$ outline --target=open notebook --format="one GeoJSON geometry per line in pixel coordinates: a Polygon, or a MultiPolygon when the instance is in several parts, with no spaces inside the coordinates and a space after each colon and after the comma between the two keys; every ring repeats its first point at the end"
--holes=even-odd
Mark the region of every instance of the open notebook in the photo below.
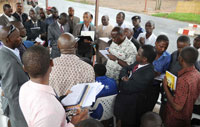
{"type": "Polygon", "coordinates": [[[84,108],[84,107],[88,107],[91,106],[96,99],[96,96],[103,88],[105,86],[100,83],[97,82],[93,83],[88,83],[78,84],[74,86],[70,89],[73,92],[69,94],[66,97],[61,100],[61,103],[65,106],[72,106],[79,105],[84,108]]]}

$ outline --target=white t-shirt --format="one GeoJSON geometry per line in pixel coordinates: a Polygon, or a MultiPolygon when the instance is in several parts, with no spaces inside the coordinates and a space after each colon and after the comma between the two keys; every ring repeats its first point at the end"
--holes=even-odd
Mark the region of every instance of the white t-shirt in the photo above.
{"type": "Polygon", "coordinates": [[[150,37],[147,39],[146,36],[146,32],[143,33],[140,33],[137,39],[139,41],[141,37],[145,38],[145,45],[150,45],[155,46],[155,43],[157,38],[156,34],[155,36],[153,32],[150,37]]]}

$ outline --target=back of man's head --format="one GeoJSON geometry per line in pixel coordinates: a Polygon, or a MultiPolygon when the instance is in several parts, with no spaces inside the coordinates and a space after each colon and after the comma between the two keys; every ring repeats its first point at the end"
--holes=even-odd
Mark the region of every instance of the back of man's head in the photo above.
{"type": "Polygon", "coordinates": [[[105,65],[101,64],[95,64],[94,67],[94,69],[96,76],[105,76],[107,70],[106,69],[105,65]]]}
{"type": "Polygon", "coordinates": [[[27,49],[23,55],[22,59],[24,66],[25,71],[28,73],[31,78],[41,78],[45,76],[50,66],[50,57],[49,50],[46,48],[42,46],[35,46],[35,45],[27,49]]]}
{"type": "Polygon", "coordinates": [[[162,127],[162,122],[161,117],[156,113],[152,112],[148,112],[144,114],[141,119],[141,126],[139,127],[162,127]]]}
{"type": "Polygon", "coordinates": [[[104,127],[103,124],[98,121],[94,119],[88,119],[84,120],[77,124],[75,127],[104,127]]]}
{"type": "Polygon", "coordinates": [[[186,47],[182,49],[180,55],[183,59],[185,62],[186,63],[189,65],[191,65],[195,64],[195,63],[197,59],[199,54],[197,50],[198,49],[196,49],[192,47],[186,47]]]}
{"type": "Polygon", "coordinates": [[[149,45],[143,45],[141,48],[143,49],[142,56],[147,58],[148,63],[151,63],[155,60],[156,56],[156,52],[153,46],[149,45]]]}
{"type": "Polygon", "coordinates": [[[179,38],[177,39],[177,43],[182,42],[180,43],[185,43],[190,44],[190,38],[188,36],[183,35],[179,36],[179,38]]]}

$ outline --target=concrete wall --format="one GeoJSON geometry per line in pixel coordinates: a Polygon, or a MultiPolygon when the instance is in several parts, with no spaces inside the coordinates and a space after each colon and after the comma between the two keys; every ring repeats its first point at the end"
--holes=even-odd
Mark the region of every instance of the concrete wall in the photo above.
{"type": "Polygon", "coordinates": [[[181,13],[191,13],[200,14],[200,0],[195,0],[191,1],[178,1],[176,9],[176,12],[181,13]]]}

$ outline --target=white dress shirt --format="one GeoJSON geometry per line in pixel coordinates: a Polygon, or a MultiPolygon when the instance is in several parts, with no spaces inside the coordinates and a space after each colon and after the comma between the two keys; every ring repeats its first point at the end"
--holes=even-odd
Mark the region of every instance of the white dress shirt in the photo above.
{"type": "Polygon", "coordinates": [[[10,17],[5,14],[2,14],[10,21],[8,22],[14,21],[14,17],[12,16],[10,17]]]}
{"type": "Polygon", "coordinates": [[[157,38],[156,34],[155,36],[153,32],[149,38],[146,38],[146,32],[143,33],[140,33],[137,39],[139,41],[141,37],[145,38],[145,45],[150,45],[155,46],[155,43],[157,38]]]}

